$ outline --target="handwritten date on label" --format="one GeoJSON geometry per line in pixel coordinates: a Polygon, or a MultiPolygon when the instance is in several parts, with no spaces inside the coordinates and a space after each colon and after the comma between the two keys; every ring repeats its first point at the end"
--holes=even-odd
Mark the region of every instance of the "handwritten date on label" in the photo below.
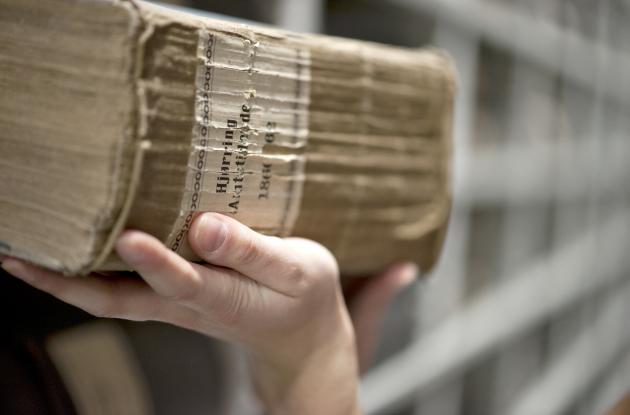
{"type": "Polygon", "coordinates": [[[268,131],[265,135],[265,141],[270,144],[274,142],[275,138],[276,122],[270,122],[272,121],[268,122],[267,122],[266,126],[268,131]]]}
{"type": "MultiPolygon", "coordinates": [[[[268,199],[271,185],[271,175],[272,165],[269,163],[263,163],[262,168],[262,179],[259,186],[260,193],[259,191],[258,199],[268,199]]],[[[266,124],[267,131],[265,135],[265,139],[266,143],[271,144],[275,141],[276,122],[270,121],[266,124]]]]}
{"type": "Polygon", "coordinates": [[[262,179],[260,183],[259,187],[260,193],[259,191],[258,199],[268,199],[271,185],[272,169],[272,164],[268,163],[262,163],[262,179]]]}

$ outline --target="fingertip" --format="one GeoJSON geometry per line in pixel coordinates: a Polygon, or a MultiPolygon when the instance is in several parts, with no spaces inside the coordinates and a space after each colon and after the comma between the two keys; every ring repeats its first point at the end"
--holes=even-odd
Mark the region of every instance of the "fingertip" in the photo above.
{"type": "Polygon", "coordinates": [[[419,275],[419,270],[416,264],[410,262],[397,264],[391,267],[375,281],[371,288],[382,301],[383,305],[386,306],[396,295],[416,281],[419,275]]]}
{"type": "Polygon", "coordinates": [[[118,238],[116,245],[119,246],[128,246],[136,244],[140,240],[144,239],[144,237],[150,236],[141,231],[130,229],[131,230],[126,230],[122,232],[118,238]]]}
{"type": "Polygon", "coordinates": [[[405,263],[400,265],[400,267],[397,272],[398,278],[397,278],[400,288],[403,288],[411,284],[418,279],[420,272],[418,266],[414,263],[405,263]]]}
{"type": "Polygon", "coordinates": [[[123,232],[116,242],[115,249],[119,256],[130,265],[132,265],[144,262],[150,257],[155,250],[155,243],[156,239],[149,235],[143,232],[134,230],[128,230],[123,232]]]}
{"type": "Polygon", "coordinates": [[[189,234],[189,242],[198,255],[203,257],[215,252],[223,245],[227,238],[228,234],[228,226],[223,216],[215,213],[205,213],[196,218],[191,227],[189,234]]]}
{"type": "Polygon", "coordinates": [[[2,269],[3,269],[9,273],[12,274],[19,271],[21,267],[21,261],[15,259],[9,258],[3,258],[2,264],[1,265],[2,269]]]}
{"type": "Polygon", "coordinates": [[[12,258],[7,258],[2,262],[1,267],[7,272],[15,277],[27,282],[32,282],[37,278],[38,274],[34,271],[34,267],[20,260],[12,258]]]}

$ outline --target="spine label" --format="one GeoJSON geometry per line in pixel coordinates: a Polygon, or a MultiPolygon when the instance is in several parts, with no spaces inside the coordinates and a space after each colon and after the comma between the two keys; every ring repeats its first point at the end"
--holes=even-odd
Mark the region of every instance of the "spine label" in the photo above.
{"type": "Polygon", "coordinates": [[[268,234],[286,235],[291,232],[299,210],[304,176],[304,158],[302,154],[308,137],[308,119],[310,75],[310,56],[307,49],[290,46],[285,41],[271,39],[257,40],[234,34],[217,33],[201,30],[199,38],[197,54],[195,115],[185,189],[180,214],[166,244],[174,251],[184,255],[190,254],[186,241],[187,232],[195,216],[200,212],[216,212],[229,215],[255,229],[268,234]]]}

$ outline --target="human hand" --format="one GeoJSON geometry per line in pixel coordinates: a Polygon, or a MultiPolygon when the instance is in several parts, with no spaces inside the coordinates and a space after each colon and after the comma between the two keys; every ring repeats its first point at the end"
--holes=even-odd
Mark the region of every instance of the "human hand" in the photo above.
{"type": "Polygon", "coordinates": [[[190,263],[168,249],[157,239],[139,231],[125,231],[116,244],[117,253],[142,279],[119,275],[93,275],[83,278],[69,278],[11,258],[5,259],[2,265],[7,271],[30,284],[86,311],[100,317],[163,321],[197,331],[207,335],[244,345],[252,356],[255,384],[270,414],[358,414],[357,394],[358,372],[353,330],[341,293],[337,265],[331,254],[322,246],[311,241],[295,238],[280,239],[261,235],[232,219],[218,214],[203,214],[194,221],[189,233],[189,241],[194,251],[209,264],[190,263]]]}
{"type": "Polygon", "coordinates": [[[364,374],[371,366],[378,344],[387,311],[399,293],[412,284],[419,277],[419,271],[416,265],[412,263],[400,263],[390,267],[381,274],[365,278],[355,278],[346,280],[343,286],[344,295],[349,309],[355,332],[360,373],[364,374]]]}

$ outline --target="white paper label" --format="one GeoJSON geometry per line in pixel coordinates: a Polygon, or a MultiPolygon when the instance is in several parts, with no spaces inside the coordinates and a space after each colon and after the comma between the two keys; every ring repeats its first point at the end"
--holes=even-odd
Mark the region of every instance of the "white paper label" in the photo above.
{"type": "Polygon", "coordinates": [[[231,34],[201,31],[197,54],[199,61],[196,76],[196,120],[192,134],[192,147],[180,216],[166,244],[173,250],[187,256],[186,234],[196,213],[210,211],[230,215],[249,226],[262,232],[280,235],[290,234],[299,210],[303,182],[304,162],[301,149],[305,146],[308,135],[308,118],[310,74],[310,55],[307,49],[291,47],[274,39],[254,40],[231,34]]]}

